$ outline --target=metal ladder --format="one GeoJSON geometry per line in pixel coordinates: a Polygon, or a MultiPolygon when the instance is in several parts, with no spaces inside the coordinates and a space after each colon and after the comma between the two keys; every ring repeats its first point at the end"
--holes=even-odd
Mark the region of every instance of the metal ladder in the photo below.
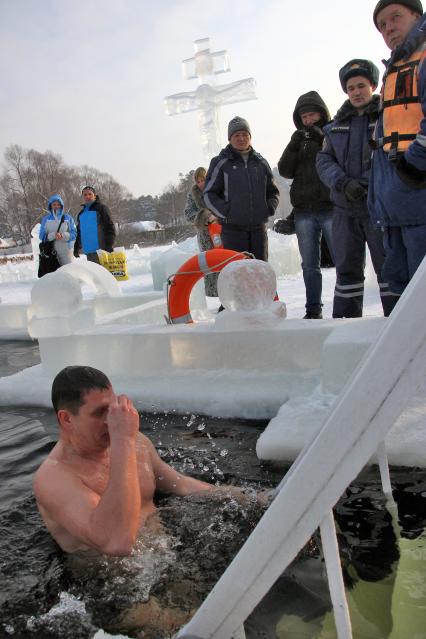
{"type": "Polygon", "coordinates": [[[303,449],[278,487],[276,497],[248,539],[191,620],[177,635],[178,639],[244,639],[244,621],[307,542],[318,526],[320,527],[337,630],[339,639],[352,639],[352,632],[343,583],[332,509],[349,484],[358,474],[373,455],[377,454],[385,494],[392,494],[384,442],[386,435],[402,412],[416,387],[426,379],[426,323],[424,317],[426,294],[426,259],[424,259],[388,320],[380,336],[364,357],[338,397],[329,416],[312,442],[303,449]]]}

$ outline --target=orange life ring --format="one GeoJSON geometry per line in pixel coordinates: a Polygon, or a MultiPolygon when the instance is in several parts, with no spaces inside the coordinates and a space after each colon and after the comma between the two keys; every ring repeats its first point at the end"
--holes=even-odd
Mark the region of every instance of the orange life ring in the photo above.
{"type": "Polygon", "coordinates": [[[250,255],[227,249],[219,248],[217,249],[211,249],[196,255],[187,260],[172,277],[169,281],[170,286],[168,296],[168,323],[172,324],[187,323],[192,323],[192,318],[190,313],[189,304],[190,294],[195,283],[207,274],[211,273],[220,272],[225,265],[235,260],[247,259],[250,255]]]}

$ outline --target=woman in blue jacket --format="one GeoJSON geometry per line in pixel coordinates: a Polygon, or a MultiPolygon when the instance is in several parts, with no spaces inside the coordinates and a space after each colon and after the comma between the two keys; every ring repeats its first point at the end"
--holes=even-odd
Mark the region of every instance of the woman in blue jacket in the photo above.
{"type": "Polygon", "coordinates": [[[84,253],[89,261],[99,263],[99,259],[96,251],[99,249],[112,253],[116,234],[115,227],[110,214],[108,207],[101,202],[95,190],[92,186],[85,186],[82,191],[84,202],[80,211],[77,216],[77,236],[74,248],[74,255],[79,258],[80,252],[84,253]]]}
{"type": "Polygon", "coordinates": [[[77,234],[75,222],[69,213],[64,213],[64,204],[60,195],[56,194],[49,198],[47,207],[48,213],[42,218],[39,233],[40,241],[55,241],[54,247],[56,251],[59,262],[61,266],[72,262],[72,251],[75,239],[77,234]],[[63,215],[64,218],[59,228],[59,224],[63,215]]]}

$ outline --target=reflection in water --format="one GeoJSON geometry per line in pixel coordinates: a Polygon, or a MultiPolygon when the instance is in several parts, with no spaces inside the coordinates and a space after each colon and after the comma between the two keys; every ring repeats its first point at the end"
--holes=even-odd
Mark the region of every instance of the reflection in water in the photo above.
{"type": "Polygon", "coordinates": [[[11,504],[13,500],[31,490],[32,475],[42,460],[52,448],[52,444],[43,427],[42,423],[47,411],[35,408],[23,410],[18,408],[11,408],[6,411],[0,409],[0,483],[1,487],[0,510],[11,504]]]}
{"type": "MultiPolygon", "coordinates": [[[[426,561],[425,512],[417,510],[411,512],[412,526],[408,534],[403,531],[398,514],[398,507],[393,498],[387,502],[379,495],[366,497],[359,487],[351,487],[354,492],[337,510],[337,519],[340,523],[339,542],[348,604],[354,639],[426,639],[426,561]],[[418,537],[413,537],[413,532],[422,531],[418,537]],[[348,515],[352,521],[345,520],[348,515]]],[[[276,636],[280,639],[338,639],[332,609],[318,615],[283,614],[276,627],[276,636]]],[[[405,503],[402,497],[400,504],[402,511],[405,503]]],[[[364,492],[371,493],[371,487],[364,492]]],[[[425,498],[420,494],[420,500],[425,498]]]]}
{"type": "Polygon", "coordinates": [[[38,344],[37,342],[21,341],[8,341],[0,340],[0,377],[8,376],[16,373],[26,368],[40,363],[40,358],[38,344]]]}

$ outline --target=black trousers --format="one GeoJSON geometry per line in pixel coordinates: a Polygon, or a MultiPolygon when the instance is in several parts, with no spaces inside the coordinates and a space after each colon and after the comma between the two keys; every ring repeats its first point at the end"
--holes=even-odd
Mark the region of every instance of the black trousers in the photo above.
{"type": "Polygon", "coordinates": [[[91,253],[88,253],[86,254],[87,260],[98,264],[100,263],[99,260],[98,254],[95,252],[91,253]]]}
{"type": "Polygon", "coordinates": [[[332,228],[334,255],[336,270],[336,281],[333,306],[333,318],[361,317],[363,310],[364,282],[364,273],[366,257],[366,244],[368,246],[380,290],[380,294],[384,315],[388,316],[398,300],[398,296],[391,293],[388,284],[384,282],[381,274],[385,256],[382,232],[373,225],[369,217],[355,218],[337,210],[334,215],[332,228]]]}
{"type": "Polygon", "coordinates": [[[224,224],[222,228],[221,237],[224,248],[241,252],[246,251],[252,253],[258,260],[268,261],[268,241],[265,225],[260,225],[255,227],[239,228],[233,225],[232,226],[224,224]]]}

